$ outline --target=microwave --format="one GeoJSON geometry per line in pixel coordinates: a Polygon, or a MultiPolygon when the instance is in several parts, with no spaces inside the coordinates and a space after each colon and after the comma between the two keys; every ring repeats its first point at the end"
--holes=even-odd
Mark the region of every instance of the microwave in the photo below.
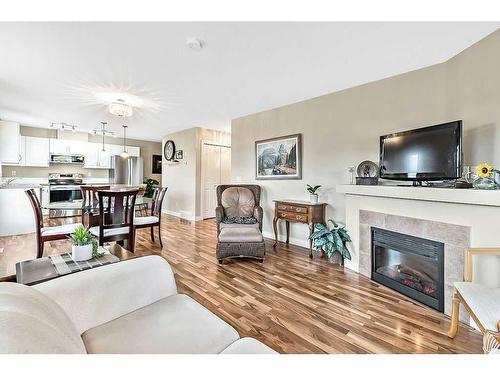
{"type": "Polygon", "coordinates": [[[58,154],[51,154],[50,157],[50,163],[58,164],[84,164],[85,159],[84,155],[78,155],[58,154]]]}

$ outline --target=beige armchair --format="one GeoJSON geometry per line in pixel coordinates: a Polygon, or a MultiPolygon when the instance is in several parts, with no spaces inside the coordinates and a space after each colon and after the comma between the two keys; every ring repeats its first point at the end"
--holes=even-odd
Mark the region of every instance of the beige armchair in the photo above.
{"type": "Polygon", "coordinates": [[[473,257],[484,255],[500,255],[500,248],[474,248],[466,250],[464,270],[464,282],[454,282],[454,291],[451,316],[451,325],[448,334],[449,338],[453,338],[457,335],[460,304],[463,304],[483,334],[496,337],[500,342],[500,288],[496,288],[476,283],[473,282],[473,257]]]}
{"type": "Polygon", "coordinates": [[[216,255],[220,264],[222,264],[224,259],[245,257],[257,259],[262,262],[265,255],[265,246],[262,234],[263,209],[259,206],[261,189],[259,185],[221,185],[217,187],[217,199],[218,205],[216,209],[217,233],[218,239],[216,255]]]}

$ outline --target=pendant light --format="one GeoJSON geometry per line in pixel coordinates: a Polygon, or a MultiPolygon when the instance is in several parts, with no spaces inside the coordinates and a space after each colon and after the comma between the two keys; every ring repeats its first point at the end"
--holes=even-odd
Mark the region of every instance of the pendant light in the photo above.
{"type": "Polygon", "coordinates": [[[101,122],[102,128],[102,153],[104,153],[106,152],[105,147],[105,127],[107,124],[107,122],[103,122],[105,121],[101,122]]]}
{"type": "Polygon", "coordinates": [[[120,155],[121,157],[125,159],[129,157],[129,155],[126,149],[126,133],[127,125],[123,125],[123,151],[120,155]]]}

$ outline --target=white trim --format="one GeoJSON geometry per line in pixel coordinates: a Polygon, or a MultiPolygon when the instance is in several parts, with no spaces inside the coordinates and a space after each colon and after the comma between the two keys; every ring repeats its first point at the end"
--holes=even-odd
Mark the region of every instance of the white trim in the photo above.
{"type": "Polygon", "coordinates": [[[162,213],[164,213],[173,216],[183,219],[191,221],[199,221],[204,220],[202,217],[198,216],[188,216],[188,217],[180,212],[168,210],[166,209],[162,209],[162,213]]]}
{"type": "MultiPolygon", "coordinates": [[[[290,236],[289,241],[290,244],[306,248],[308,251],[309,249],[309,241],[307,240],[291,237],[290,236]]],[[[273,241],[275,240],[275,238],[274,233],[266,231],[262,232],[263,237],[264,237],[273,241]]],[[[278,240],[282,242],[286,242],[286,234],[279,234],[278,236],[278,240]]]]}

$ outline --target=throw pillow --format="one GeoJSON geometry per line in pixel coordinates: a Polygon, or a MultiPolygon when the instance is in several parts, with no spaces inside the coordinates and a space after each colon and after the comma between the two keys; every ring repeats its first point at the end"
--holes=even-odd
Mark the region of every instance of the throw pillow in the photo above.
{"type": "Polygon", "coordinates": [[[226,224],[256,224],[258,220],[254,217],[248,217],[230,216],[226,216],[223,220],[222,222],[226,224]]]}

